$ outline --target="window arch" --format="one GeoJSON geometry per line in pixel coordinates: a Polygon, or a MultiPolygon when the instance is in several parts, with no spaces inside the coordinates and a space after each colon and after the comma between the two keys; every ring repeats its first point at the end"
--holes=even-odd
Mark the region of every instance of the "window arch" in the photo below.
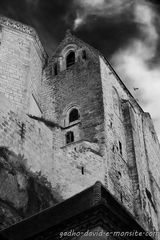
{"type": "Polygon", "coordinates": [[[79,123],[81,119],[80,106],[74,103],[69,104],[68,107],[67,105],[63,111],[61,118],[61,125],[64,127],[68,127],[79,123]]]}
{"type": "Polygon", "coordinates": [[[73,51],[69,52],[69,53],[66,58],[66,68],[68,68],[73,65],[74,65],[75,61],[75,53],[76,52],[73,51]]]}
{"type": "Polygon", "coordinates": [[[80,118],[80,115],[78,109],[74,108],[70,111],[69,116],[69,123],[76,121],[80,118]]]}

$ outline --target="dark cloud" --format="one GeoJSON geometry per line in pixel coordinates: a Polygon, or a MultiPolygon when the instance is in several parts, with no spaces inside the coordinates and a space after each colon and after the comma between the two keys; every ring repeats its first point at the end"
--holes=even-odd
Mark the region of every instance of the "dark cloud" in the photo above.
{"type": "Polygon", "coordinates": [[[96,17],[96,18],[92,16],[88,20],[88,24],[81,27],[76,31],[76,35],[77,35],[85,41],[89,43],[93,46],[99,50],[105,55],[109,57],[116,51],[126,45],[132,39],[136,36],[140,36],[140,32],[138,26],[129,19],[128,16],[122,15],[118,17],[117,16],[116,20],[111,18],[96,17]]]}
{"type": "Polygon", "coordinates": [[[147,2],[150,2],[158,6],[159,4],[160,6],[160,1],[158,0],[151,0],[147,2]]]}
{"type": "Polygon", "coordinates": [[[36,29],[39,34],[42,41],[46,48],[50,53],[52,49],[54,49],[56,45],[61,40],[64,35],[65,30],[70,26],[70,20],[72,21],[73,17],[72,0],[62,1],[64,0],[35,0],[0,0],[0,14],[7,16],[23,23],[28,24],[32,26],[36,29]]]}
{"type": "Polygon", "coordinates": [[[28,10],[28,6],[26,2],[26,1],[17,0],[11,1],[13,0],[1,0],[0,3],[0,14],[1,14],[14,19],[20,21],[24,23],[30,24],[31,22],[30,14],[29,14],[28,10]]]}
{"type": "Polygon", "coordinates": [[[36,11],[34,16],[39,22],[38,21],[39,26],[37,26],[37,31],[40,32],[44,33],[44,37],[42,33],[41,35],[41,36],[46,47],[50,54],[51,50],[55,48],[55,44],[59,42],[64,36],[64,34],[67,28],[70,27],[70,23],[69,18],[72,14],[73,11],[72,6],[72,0],[62,1],[64,0],[51,0],[43,1],[45,0],[40,0],[36,11]],[[49,45],[48,47],[47,44],[48,43],[45,39],[45,38],[46,33],[48,35],[49,45]]]}
{"type": "Polygon", "coordinates": [[[63,34],[67,24],[66,20],[65,22],[66,17],[71,10],[72,12],[72,0],[63,1],[63,0],[56,1],[52,0],[46,0],[48,1],[41,0],[39,3],[37,10],[36,17],[40,20],[41,24],[45,27],[46,31],[50,32],[50,33],[55,35],[56,39],[57,38],[63,34]]]}
{"type": "MultiPolygon", "coordinates": [[[[40,36],[45,47],[49,53],[55,48],[58,43],[63,37],[66,29],[68,28],[72,28],[73,24],[73,20],[75,19],[77,9],[75,9],[73,4],[73,0],[66,0],[68,1],[60,0],[40,0],[36,1],[28,0],[0,0],[0,13],[8,17],[14,18],[14,19],[33,26],[35,27],[40,36]]],[[[118,48],[127,42],[133,36],[138,33],[137,27],[130,21],[129,17],[124,15],[119,17],[116,21],[112,19],[106,19],[99,17],[91,16],[88,20],[88,24],[83,26],[74,34],[76,34],[85,41],[89,43],[103,52],[108,56],[112,54],[118,48]]]]}
{"type": "MultiPolygon", "coordinates": [[[[75,5],[73,4],[73,0],[66,0],[68,1],[60,0],[13,0],[0,0],[0,13],[6,16],[30,25],[36,29],[40,36],[45,47],[50,54],[54,49],[60,40],[62,39],[67,28],[72,28],[74,19],[75,19],[77,9],[75,9],[75,5]]],[[[76,34],[85,41],[92,45],[96,48],[103,52],[106,56],[110,57],[115,51],[126,44],[133,38],[139,36],[140,33],[137,25],[132,20],[133,17],[131,11],[130,14],[128,12],[118,15],[120,16],[114,17],[107,18],[100,16],[92,16],[88,17],[87,21],[87,25],[82,26],[74,33],[76,34]]],[[[159,2],[155,0],[151,3],[158,4],[159,2]]]]}

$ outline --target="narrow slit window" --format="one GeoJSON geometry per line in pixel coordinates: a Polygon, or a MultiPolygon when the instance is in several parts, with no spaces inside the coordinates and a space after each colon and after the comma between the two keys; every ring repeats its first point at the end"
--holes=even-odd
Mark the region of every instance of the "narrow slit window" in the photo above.
{"type": "Polygon", "coordinates": [[[58,73],[58,68],[56,63],[54,66],[54,75],[56,76],[58,73]]]}
{"type": "Polygon", "coordinates": [[[150,191],[146,188],[145,187],[146,194],[152,206],[156,213],[156,208],[152,198],[152,195],[150,191]]]}
{"type": "Polygon", "coordinates": [[[122,156],[122,144],[119,140],[119,151],[122,156]]]}
{"type": "Polygon", "coordinates": [[[120,199],[123,204],[123,196],[121,192],[120,194],[120,199]]]}
{"type": "Polygon", "coordinates": [[[85,60],[87,59],[86,51],[84,49],[82,52],[82,59],[85,60]]]}
{"type": "Polygon", "coordinates": [[[84,167],[81,167],[81,170],[83,176],[84,174],[84,167]]]}
{"type": "Polygon", "coordinates": [[[20,127],[21,127],[21,134],[20,132],[21,139],[24,139],[25,137],[25,130],[26,132],[25,128],[25,124],[23,122],[20,127]]]}
{"type": "Polygon", "coordinates": [[[71,131],[70,131],[66,133],[66,144],[68,144],[74,142],[74,133],[71,131]]]}

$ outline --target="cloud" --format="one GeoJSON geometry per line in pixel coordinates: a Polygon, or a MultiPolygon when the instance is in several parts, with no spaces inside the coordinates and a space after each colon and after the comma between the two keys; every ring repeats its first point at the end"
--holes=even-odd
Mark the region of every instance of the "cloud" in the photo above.
{"type": "Polygon", "coordinates": [[[39,0],[25,0],[26,3],[34,7],[37,7],[39,3],[39,0]]]}
{"type": "Polygon", "coordinates": [[[152,7],[154,6],[148,3],[149,2],[141,1],[141,4],[135,4],[134,8],[134,12],[135,22],[138,24],[141,31],[146,38],[147,42],[147,44],[151,43],[151,46],[152,48],[156,46],[157,45],[157,41],[159,37],[158,34],[155,24],[155,21],[158,16],[157,15],[154,8],[152,7]]]}
{"type": "Polygon", "coordinates": [[[99,16],[107,18],[111,17],[114,15],[120,14],[127,10],[126,9],[130,8],[134,1],[130,0],[89,0],[75,0],[74,3],[77,8],[76,13],[77,14],[74,23],[74,27],[72,28],[76,29],[83,24],[84,24],[87,22],[87,18],[94,15],[97,16],[99,16]]]}
{"type": "Polygon", "coordinates": [[[85,7],[102,7],[105,2],[105,0],[91,0],[93,1],[89,0],[79,0],[79,4],[83,5],[85,7]]]}
{"type": "Polygon", "coordinates": [[[159,100],[160,88],[160,64],[151,67],[149,63],[152,62],[157,53],[156,51],[158,46],[159,36],[157,30],[157,19],[160,20],[153,6],[145,1],[135,5],[134,10],[134,21],[138,23],[141,31],[141,38],[136,38],[131,41],[127,46],[123,48],[113,55],[112,61],[117,71],[122,77],[122,79],[125,79],[125,82],[128,87],[141,104],[145,111],[151,113],[159,138],[160,138],[160,112],[158,111],[160,102],[159,100]],[[137,88],[140,90],[134,91],[133,89],[137,88]]]}
{"type": "Polygon", "coordinates": [[[77,16],[77,17],[74,22],[74,26],[73,29],[76,30],[82,23],[83,25],[83,18],[77,16]]]}

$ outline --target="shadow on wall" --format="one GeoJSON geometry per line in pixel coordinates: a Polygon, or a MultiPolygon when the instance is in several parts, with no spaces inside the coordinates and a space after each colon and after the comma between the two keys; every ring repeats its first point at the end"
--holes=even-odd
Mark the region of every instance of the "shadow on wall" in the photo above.
{"type": "Polygon", "coordinates": [[[1,184],[0,189],[0,230],[18,222],[27,217],[39,212],[44,209],[54,205],[61,200],[57,193],[55,193],[51,187],[50,183],[39,173],[34,174],[29,171],[26,167],[26,159],[22,156],[16,154],[5,147],[0,147],[0,180],[1,184]]]}

